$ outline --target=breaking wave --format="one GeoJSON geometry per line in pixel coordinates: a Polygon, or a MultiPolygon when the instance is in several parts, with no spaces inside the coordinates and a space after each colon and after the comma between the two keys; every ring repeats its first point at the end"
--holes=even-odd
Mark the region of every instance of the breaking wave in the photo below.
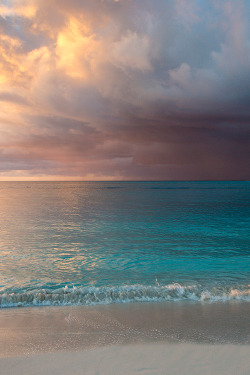
{"type": "Polygon", "coordinates": [[[31,292],[13,293],[4,293],[0,294],[0,308],[9,307],[42,306],[69,305],[90,305],[135,302],[145,302],[178,301],[184,300],[197,301],[228,301],[233,300],[250,301],[250,288],[232,288],[214,287],[207,289],[196,286],[183,286],[177,283],[161,286],[144,286],[140,285],[128,286],[106,287],[65,287],[53,290],[43,289],[31,292]]]}

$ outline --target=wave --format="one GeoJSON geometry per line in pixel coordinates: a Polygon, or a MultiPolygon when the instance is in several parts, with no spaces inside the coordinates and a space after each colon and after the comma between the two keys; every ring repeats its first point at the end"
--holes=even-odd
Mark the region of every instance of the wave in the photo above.
{"type": "Polygon", "coordinates": [[[13,307],[44,306],[67,305],[92,305],[118,303],[139,302],[151,302],[174,301],[190,300],[191,301],[229,301],[233,300],[246,301],[250,301],[250,290],[249,286],[240,288],[230,288],[214,287],[207,289],[197,286],[183,286],[177,283],[161,286],[145,286],[141,285],[109,287],[65,287],[54,290],[43,289],[34,291],[18,293],[4,293],[0,294],[0,308],[13,307]]]}

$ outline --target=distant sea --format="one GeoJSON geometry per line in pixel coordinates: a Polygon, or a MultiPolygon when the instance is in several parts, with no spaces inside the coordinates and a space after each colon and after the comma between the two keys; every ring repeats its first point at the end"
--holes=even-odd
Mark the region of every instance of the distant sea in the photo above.
{"type": "Polygon", "coordinates": [[[236,300],[241,301],[250,301],[250,182],[156,182],[0,182],[0,308],[52,305],[89,305],[141,301],[202,301],[207,302],[236,300]]]}

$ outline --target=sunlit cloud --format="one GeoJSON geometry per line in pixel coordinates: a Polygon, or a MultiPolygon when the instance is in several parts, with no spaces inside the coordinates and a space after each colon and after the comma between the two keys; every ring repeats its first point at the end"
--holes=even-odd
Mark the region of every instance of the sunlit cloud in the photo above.
{"type": "Polygon", "coordinates": [[[95,36],[88,27],[87,27],[78,20],[73,18],[70,18],[64,30],[63,30],[58,34],[56,46],[57,66],[59,69],[62,68],[66,74],[74,78],[83,80],[87,80],[91,73],[91,69],[90,68],[92,59],[98,58],[98,43],[95,39],[95,36]]]}

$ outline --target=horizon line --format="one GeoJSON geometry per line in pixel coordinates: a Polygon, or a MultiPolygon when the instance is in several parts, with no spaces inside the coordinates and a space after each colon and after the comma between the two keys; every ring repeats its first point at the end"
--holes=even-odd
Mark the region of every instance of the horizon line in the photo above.
{"type": "Polygon", "coordinates": [[[0,184],[2,182],[55,182],[112,182],[116,183],[118,182],[120,183],[125,182],[123,183],[130,182],[250,182],[250,179],[180,179],[172,180],[174,179],[169,180],[163,179],[165,180],[0,180],[0,184]]]}

